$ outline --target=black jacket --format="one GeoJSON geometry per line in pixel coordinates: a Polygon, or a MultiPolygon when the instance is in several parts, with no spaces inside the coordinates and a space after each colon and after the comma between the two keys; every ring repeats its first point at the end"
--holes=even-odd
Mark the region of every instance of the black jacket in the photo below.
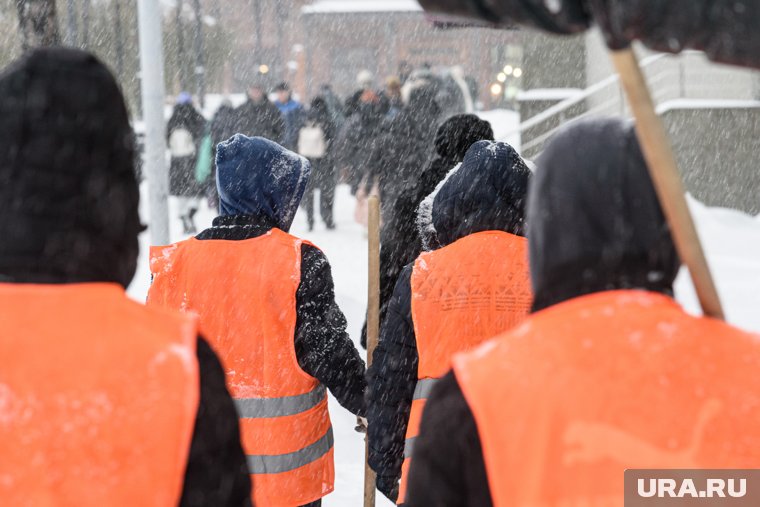
{"type": "Polygon", "coordinates": [[[353,111],[348,117],[339,133],[333,146],[333,151],[338,167],[347,169],[352,193],[356,193],[362,181],[366,180],[368,174],[372,173],[371,164],[378,162],[374,156],[374,147],[383,141],[383,121],[390,104],[380,96],[373,95],[374,101],[363,102],[359,101],[355,106],[347,107],[348,111],[353,111]]]}
{"type": "Polygon", "coordinates": [[[367,194],[374,183],[378,184],[382,201],[384,220],[389,220],[389,214],[399,194],[409,185],[414,185],[433,150],[433,143],[439,120],[440,110],[436,102],[433,90],[427,87],[423,87],[414,90],[407,105],[395,116],[386,120],[383,125],[382,136],[372,148],[372,155],[367,182],[367,194]]]}
{"type": "MultiPolygon", "coordinates": [[[[411,277],[413,266],[409,265],[403,269],[389,303],[386,317],[382,324],[379,343],[374,353],[372,366],[369,370],[368,411],[369,464],[378,474],[378,488],[393,500],[403,460],[403,449],[410,409],[417,378],[418,355],[411,308],[411,277]]],[[[516,152],[506,144],[480,141],[470,148],[461,167],[447,179],[433,199],[432,223],[441,246],[445,246],[473,233],[490,230],[500,230],[524,236],[524,209],[530,172],[516,152]]]]}
{"type": "Polygon", "coordinates": [[[215,114],[209,126],[209,131],[214,148],[218,144],[231,138],[237,131],[237,116],[235,108],[228,104],[222,104],[215,114]]]}
{"type": "MultiPolygon", "coordinates": [[[[301,368],[328,388],[343,407],[355,414],[364,416],[364,395],[366,387],[365,365],[346,331],[347,321],[334,299],[334,288],[330,266],[324,254],[318,249],[309,245],[302,245],[301,282],[296,293],[296,328],[294,340],[297,359],[301,368]]],[[[251,216],[225,216],[214,219],[212,227],[200,233],[196,238],[200,240],[245,240],[260,236],[270,231],[275,226],[269,220],[251,216]]]]}
{"type": "MultiPolygon", "coordinates": [[[[39,49],[27,54],[0,74],[0,131],[6,141],[0,148],[0,219],[0,281],[7,283],[59,284],[93,282],[111,282],[126,287],[134,276],[138,254],[138,235],[143,230],[138,211],[139,190],[134,171],[134,146],[126,108],[117,84],[104,65],[88,53],[66,49],[39,49]]],[[[240,440],[236,410],[225,385],[225,378],[218,359],[205,341],[199,337],[197,351],[200,373],[200,399],[183,488],[182,506],[221,506],[238,507],[250,505],[250,481],[240,440]]]]}
{"type": "MultiPolygon", "coordinates": [[[[423,249],[417,227],[417,210],[421,201],[430,194],[451,169],[461,162],[470,146],[479,140],[493,140],[493,132],[490,124],[474,115],[465,114],[454,116],[445,121],[438,129],[435,140],[435,154],[428,162],[416,180],[410,180],[399,195],[381,231],[380,274],[380,285],[381,323],[384,318],[393,289],[403,267],[416,259],[423,249]]],[[[366,347],[366,326],[362,335],[362,342],[366,347]]]]}
{"type": "MultiPolygon", "coordinates": [[[[531,185],[528,209],[530,264],[535,296],[534,310],[539,310],[578,296],[608,290],[638,288],[672,295],[672,286],[678,271],[679,261],[631,125],[620,120],[591,120],[577,123],[558,134],[538,161],[538,171],[531,185]]],[[[423,415],[420,434],[415,445],[415,456],[410,473],[406,507],[436,506],[449,507],[473,505],[492,506],[476,422],[453,373],[449,373],[433,390],[423,415]]]]}
{"type": "Polygon", "coordinates": [[[271,102],[267,98],[257,103],[250,99],[234,110],[237,118],[235,125],[235,133],[239,133],[250,137],[259,136],[278,143],[282,140],[285,129],[285,124],[278,108],[271,102]]]}
{"type": "MultiPolygon", "coordinates": [[[[180,196],[194,196],[203,194],[203,186],[196,179],[195,171],[197,156],[189,157],[172,157],[169,174],[170,178],[169,190],[171,195],[180,196]]],[[[199,149],[201,141],[205,135],[206,125],[206,120],[195,108],[192,104],[177,104],[167,124],[167,140],[176,129],[185,129],[192,135],[196,148],[196,155],[199,149]]]]}

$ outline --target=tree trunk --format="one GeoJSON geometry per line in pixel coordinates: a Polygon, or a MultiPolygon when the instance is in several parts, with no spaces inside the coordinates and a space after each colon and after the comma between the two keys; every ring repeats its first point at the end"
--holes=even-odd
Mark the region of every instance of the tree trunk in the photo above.
{"type": "Polygon", "coordinates": [[[194,0],[195,20],[195,26],[194,47],[196,55],[195,69],[196,85],[196,91],[200,107],[203,108],[205,104],[206,85],[205,78],[205,61],[203,33],[203,20],[200,0],[194,0]]]}
{"type": "Polygon", "coordinates": [[[40,46],[51,46],[60,44],[60,37],[57,22],[55,0],[16,0],[16,4],[19,18],[19,24],[22,35],[22,46],[24,50],[40,46]]]}

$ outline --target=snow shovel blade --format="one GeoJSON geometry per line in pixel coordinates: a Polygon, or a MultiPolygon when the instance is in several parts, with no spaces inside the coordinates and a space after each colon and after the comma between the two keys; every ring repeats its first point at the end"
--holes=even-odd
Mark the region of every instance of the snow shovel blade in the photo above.
{"type": "Polygon", "coordinates": [[[470,20],[472,22],[505,28],[513,28],[520,26],[535,28],[557,34],[572,34],[584,31],[591,26],[591,19],[585,11],[582,0],[420,0],[420,4],[427,12],[442,17],[442,21],[470,20]]]}
{"type": "Polygon", "coordinates": [[[534,28],[555,34],[566,35],[582,32],[595,23],[600,27],[609,48],[615,50],[625,49],[636,39],[654,51],[677,53],[687,49],[703,51],[712,61],[752,68],[760,68],[760,2],[756,0],[419,0],[424,9],[433,14],[471,20],[496,26],[511,28],[519,26],[534,28]]]}

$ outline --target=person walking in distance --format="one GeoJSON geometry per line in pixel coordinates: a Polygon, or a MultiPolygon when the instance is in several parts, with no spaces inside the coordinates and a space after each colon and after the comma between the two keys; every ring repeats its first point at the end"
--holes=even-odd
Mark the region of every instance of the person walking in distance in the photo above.
{"type": "Polygon", "coordinates": [[[335,134],[336,128],[330,117],[330,113],[325,100],[317,96],[312,102],[305,122],[299,133],[298,150],[301,155],[308,158],[312,166],[312,175],[301,205],[306,209],[309,231],[314,229],[314,209],[315,189],[320,191],[320,214],[328,230],[335,229],[333,214],[336,180],[334,161],[332,157],[332,144],[335,134]]]}
{"type": "Polygon", "coordinates": [[[183,92],[178,96],[177,101],[167,125],[167,138],[171,158],[170,173],[170,194],[178,197],[179,209],[179,217],[182,221],[184,234],[194,234],[196,230],[194,219],[200,205],[200,196],[204,194],[202,184],[196,180],[196,171],[197,157],[201,141],[205,133],[206,121],[193,105],[191,94],[183,92]]]}
{"type": "MultiPolygon", "coordinates": [[[[265,86],[255,83],[248,89],[248,100],[235,109],[236,122],[232,133],[239,133],[250,137],[259,136],[275,142],[280,142],[285,130],[285,123],[277,107],[267,98],[265,86]]],[[[220,139],[220,142],[229,138],[220,139]]]]}

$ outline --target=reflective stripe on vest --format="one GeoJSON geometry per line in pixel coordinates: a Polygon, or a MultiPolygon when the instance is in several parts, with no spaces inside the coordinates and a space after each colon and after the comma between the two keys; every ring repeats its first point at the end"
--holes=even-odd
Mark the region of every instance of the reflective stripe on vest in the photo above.
{"type": "Polygon", "coordinates": [[[324,386],[320,384],[317,388],[307,393],[300,395],[276,398],[235,398],[235,404],[240,418],[268,418],[289,416],[301,413],[316,407],[319,403],[325,400],[326,394],[326,390],[324,386]]]}
{"type": "Polygon", "coordinates": [[[294,340],[296,321],[296,293],[301,280],[301,250],[305,242],[276,228],[265,235],[243,241],[188,240],[173,246],[153,249],[150,268],[155,277],[149,293],[149,303],[184,309],[199,314],[202,333],[218,353],[225,368],[227,384],[240,416],[240,435],[254,482],[253,505],[303,505],[316,501],[333,490],[334,476],[331,425],[325,388],[313,377],[302,370],[297,361],[294,340]]]}
{"type": "Polygon", "coordinates": [[[280,455],[246,455],[249,472],[253,474],[276,474],[291,471],[309,464],[313,462],[327,454],[333,446],[334,442],[332,426],[327,433],[316,442],[296,452],[280,455]]]}
{"type": "Polygon", "coordinates": [[[161,507],[180,503],[199,400],[199,377],[196,347],[199,332],[194,318],[145,306],[130,300],[117,284],[94,283],[48,285],[0,284],[0,504],[10,506],[134,506],[161,507]]]}
{"type": "Polygon", "coordinates": [[[429,398],[431,392],[434,387],[437,383],[439,379],[435,378],[423,378],[418,380],[415,389],[413,399],[417,400],[420,399],[425,399],[429,398]]]}
{"type": "MultiPolygon", "coordinates": [[[[433,388],[440,379],[428,378],[421,379],[417,382],[414,393],[413,400],[426,400],[428,399],[433,388]]],[[[406,438],[404,450],[404,458],[407,459],[411,458],[413,454],[414,443],[417,437],[406,438]]]]}
{"type": "Polygon", "coordinates": [[[747,333],[715,320],[690,316],[667,296],[641,291],[610,291],[576,298],[535,313],[524,326],[453,360],[456,379],[476,422],[494,507],[510,507],[522,505],[623,505],[625,469],[754,469],[760,467],[760,446],[758,442],[760,375],[760,336],[747,333]]]}
{"type": "Polygon", "coordinates": [[[527,260],[527,239],[499,231],[487,231],[472,234],[436,251],[423,253],[415,263],[411,279],[412,297],[412,315],[418,354],[418,381],[408,420],[399,494],[399,502],[404,500],[406,489],[406,482],[423,409],[435,382],[449,370],[451,357],[456,353],[471,349],[522,321],[528,314],[532,300],[527,260]]]}

